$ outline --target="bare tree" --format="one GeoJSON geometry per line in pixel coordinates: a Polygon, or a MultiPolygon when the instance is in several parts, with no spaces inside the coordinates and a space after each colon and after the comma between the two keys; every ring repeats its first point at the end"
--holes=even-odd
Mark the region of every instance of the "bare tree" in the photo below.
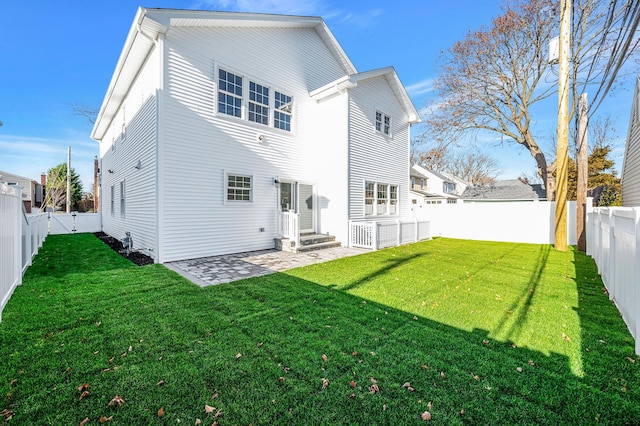
{"type": "Polygon", "coordinates": [[[80,116],[85,117],[91,124],[95,124],[96,119],[99,112],[99,109],[82,104],[72,103],[71,102],[70,106],[75,116],[80,116]]]}
{"type": "MultiPolygon", "coordinates": [[[[557,30],[557,21],[552,11],[557,10],[557,0],[507,0],[502,15],[494,19],[491,26],[468,33],[465,38],[443,53],[441,70],[435,85],[439,95],[437,102],[439,106],[427,120],[428,137],[440,144],[460,141],[472,132],[487,132],[500,135],[505,143],[518,143],[526,149],[536,162],[537,171],[544,183],[548,199],[553,199],[555,194],[554,167],[550,167],[535,135],[533,108],[557,92],[552,66],[548,63],[547,45],[557,30]]],[[[636,15],[640,17],[638,2],[631,0],[608,2],[596,0],[575,0],[575,20],[572,56],[573,71],[572,90],[575,100],[582,89],[595,81],[604,81],[609,87],[626,56],[619,53],[636,49],[626,28],[635,24],[636,15]]]]}
{"type": "Polygon", "coordinates": [[[497,177],[501,172],[499,162],[495,159],[485,154],[475,153],[457,153],[450,156],[447,161],[447,170],[456,176],[461,178],[475,185],[485,186],[490,185],[495,183],[497,177]]]}

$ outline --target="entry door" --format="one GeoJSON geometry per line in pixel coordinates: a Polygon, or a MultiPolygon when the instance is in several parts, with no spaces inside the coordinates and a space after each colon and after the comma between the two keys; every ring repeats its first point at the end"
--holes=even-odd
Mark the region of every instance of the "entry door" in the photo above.
{"type": "Polygon", "coordinates": [[[286,212],[294,212],[299,214],[300,218],[300,231],[306,233],[315,231],[314,224],[314,208],[313,185],[305,184],[294,182],[280,182],[280,203],[281,211],[286,212]]]}

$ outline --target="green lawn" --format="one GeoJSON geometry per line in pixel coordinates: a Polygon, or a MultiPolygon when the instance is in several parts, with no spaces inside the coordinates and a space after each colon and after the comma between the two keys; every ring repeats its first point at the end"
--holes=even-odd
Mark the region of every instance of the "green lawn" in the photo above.
{"type": "Polygon", "coordinates": [[[433,422],[443,424],[637,424],[640,420],[640,360],[633,354],[634,343],[615,307],[609,302],[591,259],[574,251],[558,253],[549,246],[440,239],[389,249],[267,276],[201,289],[160,265],[137,267],[118,256],[91,234],[49,237],[5,309],[0,327],[0,387],[3,415],[9,424],[79,425],[86,417],[91,425],[108,418],[108,424],[195,424],[198,418],[203,425],[314,424],[422,424],[421,414],[429,410],[433,422]],[[110,408],[109,404],[116,395],[125,402],[110,408]]]}

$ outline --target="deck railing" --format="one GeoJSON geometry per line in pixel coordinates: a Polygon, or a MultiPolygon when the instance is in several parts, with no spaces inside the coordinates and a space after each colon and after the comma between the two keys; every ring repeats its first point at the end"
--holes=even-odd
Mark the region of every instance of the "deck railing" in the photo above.
{"type": "Polygon", "coordinates": [[[365,248],[376,250],[382,248],[395,246],[419,241],[431,238],[430,229],[430,223],[427,221],[392,221],[379,222],[367,221],[363,222],[357,221],[349,221],[349,246],[365,248]]]}

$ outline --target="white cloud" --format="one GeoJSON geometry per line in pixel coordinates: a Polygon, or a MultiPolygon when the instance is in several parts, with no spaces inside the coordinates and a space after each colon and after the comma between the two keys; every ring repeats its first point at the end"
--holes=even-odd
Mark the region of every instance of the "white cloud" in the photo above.
{"type": "Polygon", "coordinates": [[[408,94],[412,97],[423,95],[430,93],[434,91],[434,78],[429,78],[410,85],[406,87],[408,94]]]}

